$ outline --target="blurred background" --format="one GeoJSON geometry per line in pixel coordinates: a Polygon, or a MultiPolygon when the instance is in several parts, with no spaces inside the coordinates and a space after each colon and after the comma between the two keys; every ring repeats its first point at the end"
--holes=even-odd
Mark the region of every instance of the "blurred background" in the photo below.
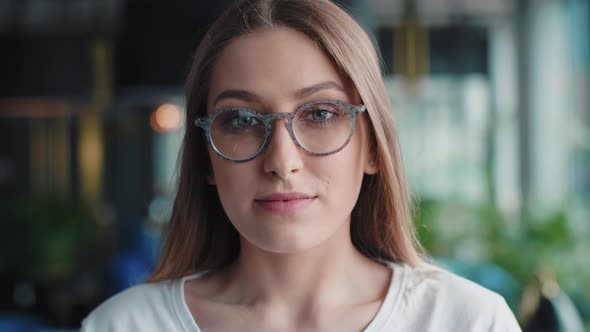
{"type": "MultiPolygon", "coordinates": [[[[590,331],[590,70],[590,0],[340,0],[374,36],[382,54],[386,84],[394,105],[409,183],[416,202],[416,218],[420,238],[437,263],[504,295],[526,331],[590,331]]],[[[0,0],[0,327],[0,331],[50,331],[78,329],[82,318],[109,296],[147,278],[159,253],[160,233],[166,223],[174,191],[175,169],[184,126],[183,87],[192,53],[210,23],[231,1],[167,0],[0,0]]]]}

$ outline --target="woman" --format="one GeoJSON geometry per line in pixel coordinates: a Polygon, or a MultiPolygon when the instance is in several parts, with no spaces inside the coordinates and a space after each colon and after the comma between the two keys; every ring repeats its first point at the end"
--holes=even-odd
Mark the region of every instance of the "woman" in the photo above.
{"type": "Polygon", "coordinates": [[[379,58],[367,34],[345,11],[327,0],[252,0],[239,2],[216,20],[197,50],[187,85],[187,121],[178,188],[169,230],[161,260],[149,283],[131,288],[102,304],[82,323],[85,331],[237,331],[297,330],[352,331],[519,331],[518,325],[502,297],[424,262],[414,235],[399,148],[388,99],[381,75],[379,58]]]}

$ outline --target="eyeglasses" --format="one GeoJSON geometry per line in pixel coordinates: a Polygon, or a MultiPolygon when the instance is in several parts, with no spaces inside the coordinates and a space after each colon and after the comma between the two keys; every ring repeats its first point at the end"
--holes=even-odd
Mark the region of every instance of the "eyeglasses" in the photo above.
{"type": "Polygon", "coordinates": [[[268,147],[272,134],[271,120],[288,119],[287,129],[295,144],[308,153],[319,156],[324,156],[340,152],[349,142],[353,134],[357,115],[367,109],[365,105],[354,105],[338,100],[317,100],[300,105],[293,112],[262,114],[246,108],[231,107],[220,109],[204,117],[197,118],[194,123],[203,130],[209,145],[215,153],[225,160],[237,162],[244,162],[252,160],[262,153],[268,147]]]}

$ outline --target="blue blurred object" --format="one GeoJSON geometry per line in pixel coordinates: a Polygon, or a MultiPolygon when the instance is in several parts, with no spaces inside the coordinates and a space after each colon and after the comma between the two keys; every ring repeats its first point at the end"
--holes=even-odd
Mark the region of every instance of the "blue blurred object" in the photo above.
{"type": "Polygon", "coordinates": [[[41,323],[38,317],[30,314],[20,313],[2,313],[0,316],[0,332],[73,332],[79,330],[73,329],[54,329],[48,328],[41,323]]]}
{"type": "Polygon", "coordinates": [[[5,332],[35,332],[40,330],[41,326],[39,322],[37,317],[31,315],[23,314],[11,314],[5,313],[0,315],[0,331],[5,332]]]}
{"type": "Polygon", "coordinates": [[[110,268],[110,277],[112,281],[111,290],[114,294],[129,287],[145,281],[150,275],[157,260],[157,256],[159,240],[157,236],[151,233],[142,222],[130,222],[125,224],[121,225],[121,233],[120,240],[121,246],[118,253],[113,257],[110,268]]]}

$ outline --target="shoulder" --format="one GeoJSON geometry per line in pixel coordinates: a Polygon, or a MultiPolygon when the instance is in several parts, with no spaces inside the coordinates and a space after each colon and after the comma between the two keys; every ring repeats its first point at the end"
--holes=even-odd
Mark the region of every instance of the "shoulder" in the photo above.
{"type": "Polygon", "coordinates": [[[403,284],[400,293],[400,310],[405,311],[407,315],[416,316],[420,324],[438,324],[451,327],[455,330],[515,331],[520,330],[513,314],[510,310],[502,296],[471,281],[440,268],[432,266],[410,267],[400,264],[397,269],[402,271],[403,284]],[[429,317],[422,320],[418,317],[429,317]]]}
{"type": "Polygon", "coordinates": [[[448,300],[448,304],[453,304],[460,305],[466,302],[480,302],[487,303],[496,301],[502,299],[500,295],[473,282],[441,268],[433,266],[423,266],[419,267],[405,267],[406,277],[406,290],[409,294],[414,293],[421,294],[428,297],[436,297],[448,300]]]}
{"type": "Polygon", "coordinates": [[[82,323],[82,331],[92,332],[97,331],[129,331],[134,330],[151,331],[158,327],[168,327],[175,321],[173,311],[175,307],[175,286],[178,280],[170,280],[154,283],[146,283],[132,287],[108,299],[89,314],[82,323]]]}

